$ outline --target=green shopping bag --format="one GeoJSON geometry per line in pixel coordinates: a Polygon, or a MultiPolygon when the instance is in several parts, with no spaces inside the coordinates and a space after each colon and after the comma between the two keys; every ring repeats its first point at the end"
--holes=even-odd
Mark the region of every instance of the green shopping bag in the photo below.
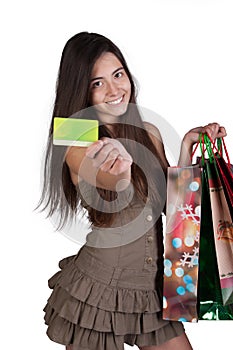
{"type": "Polygon", "coordinates": [[[222,295],[217,261],[214,237],[214,231],[212,217],[211,205],[209,191],[207,165],[207,160],[202,169],[202,201],[201,208],[202,206],[200,235],[199,256],[198,294],[198,302],[197,306],[198,310],[198,320],[233,320],[233,304],[231,305],[223,306],[222,295]]]}
{"type": "Polygon", "coordinates": [[[224,228],[218,225],[223,221],[232,221],[227,202],[219,175],[215,156],[210,146],[210,142],[206,134],[202,140],[202,203],[199,256],[198,296],[198,309],[199,319],[224,320],[233,320],[232,288],[224,288],[227,283],[231,282],[230,272],[232,268],[232,244],[224,233],[224,228]],[[208,151],[209,159],[204,161],[203,153],[204,143],[208,151]]]}

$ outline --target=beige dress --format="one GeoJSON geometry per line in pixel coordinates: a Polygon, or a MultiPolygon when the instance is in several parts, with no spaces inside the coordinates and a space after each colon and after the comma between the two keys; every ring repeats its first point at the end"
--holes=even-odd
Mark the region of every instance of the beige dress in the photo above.
{"type": "MultiPolygon", "coordinates": [[[[91,231],[87,236],[86,244],[82,246],[77,255],[71,256],[64,259],[59,263],[60,269],[49,281],[49,286],[53,291],[44,309],[45,313],[45,322],[48,326],[47,334],[51,340],[64,345],[73,344],[73,350],[124,350],[124,344],[142,346],[159,345],[183,333],[184,329],[181,322],[162,320],[162,287],[163,265],[163,239],[161,215],[157,215],[149,202],[144,204],[138,198],[130,186],[126,191],[121,192],[114,203],[108,203],[111,210],[119,209],[113,225],[108,228],[98,228],[93,226],[91,231]]],[[[94,204],[97,194],[95,187],[82,182],[80,189],[86,208],[94,204]]]]}

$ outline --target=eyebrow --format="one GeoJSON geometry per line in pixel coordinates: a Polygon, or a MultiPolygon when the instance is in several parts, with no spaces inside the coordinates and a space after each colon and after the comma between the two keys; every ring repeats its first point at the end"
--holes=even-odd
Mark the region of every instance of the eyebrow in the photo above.
{"type": "MultiPolygon", "coordinates": [[[[122,67],[116,69],[112,74],[113,75],[119,71],[120,70],[124,69],[123,65],[122,67]]],[[[104,79],[104,77],[94,77],[96,78],[92,78],[91,81],[91,82],[95,80],[104,79]]]]}

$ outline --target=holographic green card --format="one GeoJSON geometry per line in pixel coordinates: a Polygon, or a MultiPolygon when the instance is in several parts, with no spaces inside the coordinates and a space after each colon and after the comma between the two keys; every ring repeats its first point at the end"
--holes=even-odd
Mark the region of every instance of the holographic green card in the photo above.
{"type": "Polygon", "coordinates": [[[55,117],[54,120],[53,145],[71,146],[88,147],[89,145],[98,140],[98,128],[99,124],[98,120],[81,119],[67,118],[55,117]]]}

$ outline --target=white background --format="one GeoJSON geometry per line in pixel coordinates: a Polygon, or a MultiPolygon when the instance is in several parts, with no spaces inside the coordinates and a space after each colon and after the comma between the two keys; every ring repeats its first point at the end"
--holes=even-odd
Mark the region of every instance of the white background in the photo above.
{"type": "MultiPolygon", "coordinates": [[[[46,143],[54,96],[56,78],[62,49],[69,38],[78,32],[86,30],[106,35],[121,48],[132,72],[139,82],[139,103],[159,114],[171,124],[181,136],[191,128],[212,121],[218,121],[227,128],[228,134],[226,141],[232,158],[233,134],[232,130],[233,62],[232,40],[233,36],[233,2],[225,0],[182,0],[109,1],[105,0],[91,1],[22,1],[8,1],[1,9],[1,66],[1,148],[2,152],[1,189],[2,198],[1,261],[1,338],[0,347],[6,349],[60,349],[64,347],[50,341],[45,334],[42,309],[50,293],[46,281],[57,269],[57,261],[66,256],[76,253],[80,246],[53,230],[52,224],[41,214],[32,212],[40,196],[40,182],[41,160],[46,143]]],[[[232,344],[232,322],[202,322],[184,325],[195,350],[218,349],[224,344],[232,344]]],[[[167,134],[163,133],[164,140],[167,134]]]]}

